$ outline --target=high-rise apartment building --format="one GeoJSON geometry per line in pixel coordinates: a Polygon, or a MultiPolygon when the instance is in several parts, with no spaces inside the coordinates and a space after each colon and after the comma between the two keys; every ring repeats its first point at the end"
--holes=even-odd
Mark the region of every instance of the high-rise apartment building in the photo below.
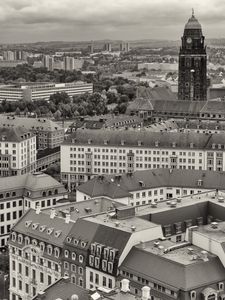
{"type": "Polygon", "coordinates": [[[179,100],[188,100],[193,101],[206,100],[207,96],[207,61],[206,48],[204,44],[204,40],[205,38],[202,33],[202,29],[200,24],[195,17],[193,12],[186,25],[185,24],[184,33],[182,39],[182,44],[180,49],[179,58],[179,75],[178,92],[178,96],[179,100]]]}

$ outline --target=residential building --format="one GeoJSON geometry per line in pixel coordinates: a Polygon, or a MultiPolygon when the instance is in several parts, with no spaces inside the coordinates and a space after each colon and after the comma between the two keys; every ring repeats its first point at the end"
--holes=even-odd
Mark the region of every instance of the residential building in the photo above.
{"type": "Polygon", "coordinates": [[[36,135],[37,150],[52,149],[56,148],[60,146],[64,139],[64,129],[59,125],[53,121],[49,119],[41,118],[32,118],[20,117],[12,116],[0,115],[0,127],[13,128],[21,127],[31,132],[36,135]]]}
{"type": "Polygon", "coordinates": [[[35,210],[31,209],[26,212],[15,225],[12,229],[10,240],[8,244],[10,253],[10,300],[27,300],[37,295],[40,291],[45,289],[56,281],[61,277],[61,269],[60,258],[63,252],[63,242],[66,236],[74,224],[68,217],[64,219],[60,218],[56,218],[54,210],[50,216],[40,212],[40,207],[35,210]]]}
{"type": "Polygon", "coordinates": [[[155,132],[147,130],[136,130],[132,129],[128,130],[111,130],[113,129],[91,130],[81,129],[72,134],[61,146],[61,181],[71,187],[91,179],[93,176],[114,174],[131,173],[142,170],[159,168],[220,171],[225,171],[224,146],[222,142],[225,137],[223,133],[216,134],[216,135],[191,132],[190,133],[174,132],[155,132]]]}
{"type": "Polygon", "coordinates": [[[124,42],[120,43],[120,51],[125,52],[131,51],[130,50],[130,46],[129,42],[124,42]]]}
{"type": "Polygon", "coordinates": [[[12,61],[16,60],[15,56],[13,51],[7,50],[9,51],[3,51],[3,60],[8,61],[12,61]]]}
{"type": "Polygon", "coordinates": [[[80,128],[85,129],[92,129],[113,128],[126,128],[131,127],[133,128],[138,127],[142,127],[143,123],[142,119],[136,116],[118,115],[114,115],[108,114],[108,115],[89,117],[81,117],[74,122],[70,125],[69,126],[66,133],[69,134],[74,132],[78,129],[80,128]]]}
{"type": "Polygon", "coordinates": [[[209,191],[217,190],[219,191],[224,189],[225,183],[225,173],[221,172],[194,170],[172,169],[156,169],[152,170],[137,171],[133,173],[127,173],[119,175],[101,175],[97,176],[83,184],[79,185],[76,189],[76,201],[79,202],[87,201],[89,199],[97,199],[102,197],[128,205],[136,206],[154,203],[168,199],[175,199],[190,195],[198,194],[209,191]]]}
{"type": "Polygon", "coordinates": [[[179,100],[199,101],[203,101],[207,99],[207,59],[206,48],[204,44],[204,40],[205,38],[202,33],[202,28],[198,21],[195,17],[192,11],[192,15],[185,26],[183,35],[182,39],[182,43],[179,54],[179,58],[178,97],[179,100]]]}
{"type": "Polygon", "coordinates": [[[67,198],[67,192],[63,186],[63,185],[58,182],[50,176],[46,174],[38,173],[32,174],[27,172],[27,174],[10,177],[0,178],[0,218],[1,222],[0,231],[0,248],[5,247],[9,236],[11,227],[15,224],[26,210],[30,208],[36,208],[37,205],[39,205],[43,208],[49,208],[57,205],[59,200],[63,198],[67,198]]]}
{"type": "Polygon", "coordinates": [[[63,276],[69,276],[73,283],[88,289],[95,289],[99,287],[104,287],[108,289],[115,289],[117,274],[117,269],[120,265],[132,247],[138,243],[140,239],[144,241],[162,236],[161,226],[157,225],[145,220],[136,217],[134,207],[118,207],[109,217],[107,213],[98,214],[78,219],[65,240],[63,263],[63,276]]]}
{"type": "Polygon", "coordinates": [[[22,100],[27,101],[33,101],[42,99],[47,101],[51,95],[58,92],[59,93],[65,92],[71,97],[75,95],[78,95],[86,93],[93,93],[93,84],[90,83],[78,82],[75,83],[53,83],[33,84],[35,83],[29,84],[25,83],[21,84],[17,84],[8,86],[0,86],[0,101],[6,100],[11,101],[18,101],[22,100]]]}
{"type": "Polygon", "coordinates": [[[110,43],[106,43],[104,46],[104,50],[108,52],[111,52],[112,50],[112,44],[110,43]]]}
{"type": "Polygon", "coordinates": [[[28,172],[34,172],[36,167],[36,136],[32,133],[26,129],[21,127],[0,127],[0,176],[8,176],[24,174],[28,172]]]}
{"type": "Polygon", "coordinates": [[[66,71],[71,71],[75,69],[74,58],[75,57],[70,57],[66,56],[65,58],[64,56],[64,66],[66,71]]]}

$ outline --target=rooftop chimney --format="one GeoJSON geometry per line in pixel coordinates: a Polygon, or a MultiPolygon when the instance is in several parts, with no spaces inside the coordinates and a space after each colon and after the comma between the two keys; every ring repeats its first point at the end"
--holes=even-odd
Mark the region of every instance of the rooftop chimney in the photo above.
{"type": "Polygon", "coordinates": [[[36,208],[36,214],[40,214],[41,210],[41,209],[40,205],[37,205],[36,208]]]}
{"type": "Polygon", "coordinates": [[[55,218],[56,214],[56,212],[54,208],[52,208],[50,214],[50,218],[53,219],[55,218]]]}
{"type": "Polygon", "coordinates": [[[78,295],[74,294],[71,296],[71,300],[79,300],[79,299],[78,295]]]}
{"type": "Polygon", "coordinates": [[[38,299],[45,299],[45,292],[43,291],[39,291],[38,294],[38,299]]]}
{"type": "Polygon", "coordinates": [[[130,290],[129,285],[130,281],[127,279],[122,279],[121,282],[121,291],[125,293],[129,292],[130,290]]]}
{"type": "Polygon", "coordinates": [[[206,261],[204,262],[208,261],[208,252],[204,250],[202,250],[201,253],[203,261],[206,261]]]}
{"type": "Polygon", "coordinates": [[[143,287],[142,288],[142,295],[141,300],[150,300],[151,299],[150,292],[151,289],[149,288],[151,287],[145,286],[143,287]]]}
{"type": "Polygon", "coordinates": [[[66,224],[69,224],[70,220],[70,216],[72,216],[70,214],[66,214],[65,221],[66,224]]]}

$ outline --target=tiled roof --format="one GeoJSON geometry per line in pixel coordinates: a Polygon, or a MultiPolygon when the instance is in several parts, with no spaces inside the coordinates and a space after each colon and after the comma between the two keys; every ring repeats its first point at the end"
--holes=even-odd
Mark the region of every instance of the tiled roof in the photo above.
{"type": "Polygon", "coordinates": [[[67,224],[65,221],[65,219],[56,217],[51,219],[49,215],[41,212],[38,215],[34,209],[30,209],[25,213],[13,227],[12,230],[19,233],[25,234],[28,236],[33,237],[57,246],[61,247],[63,246],[63,242],[65,238],[71,229],[75,222],[71,221],[67,224]],[[40,229],[41,226],[47,226],[42,232],[40,229]],[[39,224],[34,230],[32,224],[39,224]],[[51,235],[48,233],[48,229],[52,229],[51,235]],[[60,233],[58,237],[55,236],[56,232],[60,233]],[[27,226],[27,222],[31,222],[29,226],[27,226]]]}
{"type": "Polygon", "coordinates": [[[221,99],[213,99],[215,100],[207,101],[201,110],[201,113],[211,113],[222,114],[220,113],[224,114],[225,112],[225,101],[221,101],[221,99]]]}
{"type": "MultiPolygon", "coordinates": [[[[63,188],[63,185],[61,184],[56,180],[52,177],[44,173],[38,173],[30,174],[32,173],[27,173],[27,174],[15,176],[5,177],[0,178],[0,192],[5,191],[15,190],[20,188],[29,190],[30,191],[34,191],[54,188],[59,188],[59,187],[63,188]]],[[[66,192],[65,188],[64,191],[66,192]]]]}
{"type": "Polygon", "coordinates": [[[0,124],[0,141],[11,142],[20,142],[30,138],[34,136],[34,134],[28,131],[29,130],[21,127],[2,127],[0,124]]]}
{"type": "MultiPolygon", "coordinates": [[[[45,289],[44,291],[44,299],[49,300],[54,300],[58,299],[65,300],[71,299],[72,294],[73,295],[77,295],[78,296],[80,300],[90,300],[88,291],[76,285],[72,284],[69,280],[65,280],[64,278],[61,278],[50,286],[45,289]]],[[[43,297],[39,296],[35,296],[32,300],[39,300],[43,299],[43,297]]]]}
{"type": "Polygon", "coordinates": [[[171,187],[194,188],[216,190],[223,190],[225,186],[225,172],[220,172],[212,171],[173,169],[172,171],[168,169],[165,168],[161,169],[137,171],[131,174],[111,175],[97,176],[85,183],[77,187],[77,190],[92,197],[106,196],[112,199],[121,198],[130,196],[130,192],[134,191],[143,190],[161,187],[171,187]],[[199,179],[201,181],[199,187],[199,179]]]}
{"type": "Polygon", "coordinates": [[[77,145],[82,145],[107,146],[119,146],[123,147],[160,148],[172,148],[172,147],[180,149],[212,149],[212,145],[216,147],[220,144],[223,149],[224,144],[222,144],[225,139],[225,133],[221,133],[214,135],[210,134],[190,132],[191,133],[171,132],[154,132],[147,130],[143,129],[139,130],[130,129],[126,130],[125,129],[117,130],[108,129],[98,130],[90,130],[80,129],[70,136],[64,143],[70,145],[72,144],[77,145]]]}
{"type": "MultiPolygon", "coordinates": [[[[215,256],[211,254],[208,254],[208,261],[203,261],[202,259],[192,260],[190,257],[188,263],[188,254],[186,254],[188,246],[180,249],[180,250],[171,251],[169,255],[165,254],[160,255],[149,250],[147,245],[147,249],[142,249],[137,246],[133,248],[125,259],[121,266],[121,269],[146,279],[157,283],[161,283],[161,285],[166,285],[177,290],[182,290],[187,291],[216,282],[223,281],[225,280],[225,274],[224,269],[219,259],[215,256]]],[[[201,249],[192,245],[191,246],[195,252],[201,253],[201,249]]]]}
{"type": "Polygon", "coordinates": [[[161,101],[151,101],[154,109],[154,112],[160,114],[161,112],[174,113],[181,113],[191,115],[195,115],[199,113],[206,102],[202,101],[187,101],[183,100],[177,101],[159,100],[161,101]]]}
{"type": "Polygon", "coordinates": [[[150,99],[142,98],[138,97],[140,98],[136,98],[134,101],[130,102],[127,108],[127,113],[129,113],[133,111],[153,111],[153,106],[150,99]]]}
{"type": "Polygon", "coordinates": [[[64,130],[58,124],[49,119],[39,118],[32,118],[18,117],[12,116],[14,117],[4,115],[0,115],[0,126],[5,126],[23,127],[27,129],[28,130],[38,130],[49,131],[64,130]]]}
{"type": "Polygon", "coordinates": [[[148,87],[149,88],[143,87],[138,87],[137,92],[138,97],[141,97],[146,98],[150,100],[176,100],[176,95],[171,91],[169,87],[165,86],[161,87],[162,86],[156,86],[152,88],[148,87]]]}

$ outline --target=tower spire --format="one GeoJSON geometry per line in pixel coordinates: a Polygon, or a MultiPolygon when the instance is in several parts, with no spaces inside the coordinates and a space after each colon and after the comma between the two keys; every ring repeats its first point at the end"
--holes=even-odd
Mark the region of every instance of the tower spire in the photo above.
{"type": "Polygon", "coordinates": [[[192,17],[194,17],[194,8],[192,8],[192,17]]]}

